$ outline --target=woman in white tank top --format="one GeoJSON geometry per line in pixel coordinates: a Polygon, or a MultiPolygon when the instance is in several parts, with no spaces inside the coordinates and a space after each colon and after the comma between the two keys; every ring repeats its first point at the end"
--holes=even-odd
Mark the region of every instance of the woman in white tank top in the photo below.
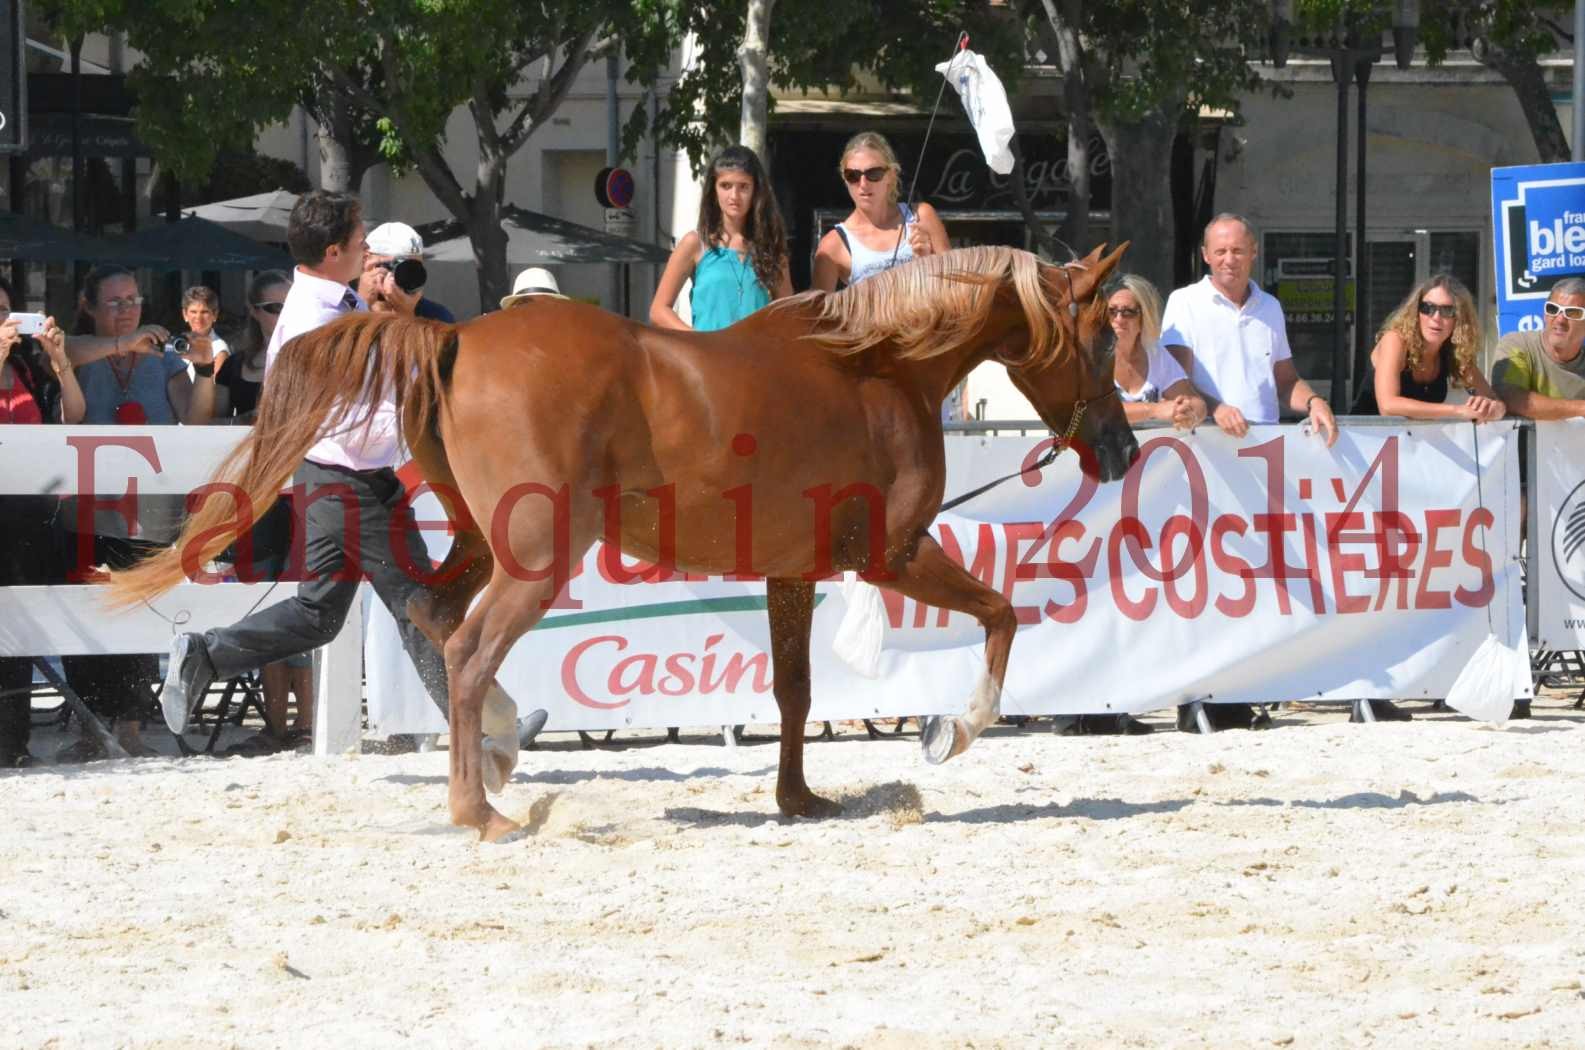
{"type": "Polygon", "coordinates": [[[921,203],[914,211],[898,201],[900,167],[887,140],[877,133],[865,132],[853,137],[845,147],[838,167],[855,207],[848,217],[820,240],[814,263],[812,288],[831,292],[917,257],[946,251],[951,247],[944,227],[933,206],[921,203]]]}

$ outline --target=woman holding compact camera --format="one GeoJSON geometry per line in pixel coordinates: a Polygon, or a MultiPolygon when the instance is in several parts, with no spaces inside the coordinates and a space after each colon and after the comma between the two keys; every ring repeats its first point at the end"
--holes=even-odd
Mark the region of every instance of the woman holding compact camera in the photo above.
{"type": "MultiPolygon", "coordinates": [[[[80,423],[84,412],[83,399],[65,351],[65,337],[52,318],[35,315],[13,316],[13,305],[20,306],[7,282],[0,278],[0,424],[80,423]]],[[[20,494],[0,497],[0,533],[6,540],[0,547],[0,586],[48,585],[55,582],[56,557],[52,528],[58,500],[54,495],[20,494]]],[[[31,728],[30,691],[34,667],[29,657],[0,657],[0,770],[32,765],[28,746],[31,728]]]]}
{"type": "Polygon", "coordinates": [[[79,320],[75,334],[68,338],[67,353],[76,367],[88,408],[84,422],[91,424],[207,424],[213,415],[214,389],[213,338],[195,333],[174,340],[162,325],[140,325],[143,300],[133,273],[122,267],[110,265],[92,268],[85,280],[79,303],[79,320]],[[188,364],[193,365],[193,377],[188,376],[188,364]]]}
{"type": "MultiPolygon", "coordinates": [[[[143,299],[133,273],[120,266],[99,266],[89,271],[80,296],[77,332],[67,339],[66,352],[76,367],[85,402],[84,423],[133,425],[208,424],[213,416],[215,393],[213,343],[209,336],[195,334],[174,339],[161,325],[141,325],[143,299]]],[[[92,494],[64,498],[58,520],[68,580],[91,581],[96,566],[125,568],[172,541],[179,530],[184,501],[182,497],[140,497],[133,522],[118,510],[95,510],[81,502],[92,494]]],[[[160,677],[157,654],[63,657],[67,679],[89,707],[112,724],[120,745],[135,757],[156,754],[141,738],[141,723],[153,698],[151,685],[160,677]]],[[[63,761],[82,761],[102,756],[102,750],[96,738],[86,733],[56,757],[63,761]]]]}

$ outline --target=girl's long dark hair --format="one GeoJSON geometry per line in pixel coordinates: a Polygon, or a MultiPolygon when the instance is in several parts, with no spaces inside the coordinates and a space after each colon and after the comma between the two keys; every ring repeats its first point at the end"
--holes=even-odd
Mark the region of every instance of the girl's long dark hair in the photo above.
{"type": "Polygon", "coordinates": [[[719,173],[726,171],[742,171],[754,180],[754,194],[743,234],[749,246],[748,257],[757,277],[768,293],[774,297],[788,253],[785,229],[775,196],[760,160],[752,149],[738,144],[724,149],[712,160],[705,180],[698,224],[698,233],[706,248],[724,246],[726,238],[723,219],[716,193],[716,183],[719,173]]]}

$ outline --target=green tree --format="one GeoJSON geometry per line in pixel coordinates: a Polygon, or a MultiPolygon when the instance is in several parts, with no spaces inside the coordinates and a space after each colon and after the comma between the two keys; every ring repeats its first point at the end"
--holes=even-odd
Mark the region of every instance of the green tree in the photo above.
{"type": "Polygon", "coordinates": [[[228,0],[39,0],[67,35],[118,28],[146,59],[132,74],[139,130],[160,161],[186,180],[203,180],[218,149],[246,147],[262,128],[285,118],[296,104],[305,101],[327,130],[320,146],[333,152],[350,185],[374,155],[408,164],[470,235],[482,301],[494,301],[509,290],[505,234],[500,224],[507,163],[558,108],[586,63],[620,47],[648,80],[667,61],[678,26],[671,0],[545,0],[505,3],[495,0],[324,0],[309,6],[228,0]],[[456,168],[446,158],[446,121],[459,109],[472,124],[478,159],[456,168]]]}
{"type": "MultiPolygon", "coordinates": [[[[1571,22],[1573,4],[1530,0],[1420,0],[1418,37],[1430,65],[1440,65],[1451,52],[1467,48],[1477,61],[1502,76],[1515,93],[1540,158],[1545,162],[1569,161],[1570,150],[1539,59],[1573,45],[1573,35],[1565,26],[1571,22]]],[[[1296,21],[1302,28],[1325,31],[1334,27],[1366,40],[1389,30],[1394,9],[1380,0],[1297,0],[1296,21]]]]}
{"type": "MultiPolygon", "coordinates": [[[[941,0],[921,4],[890,0],[802,0],[795,14],[786,4],[775,8],[768,57],[771,82],[783,89],[847,90],[857,85],[856,71],[870,71],[885,85],[908,90],[922,103],[934,100],[942,82],[933,67],[947,58],[959,29],[969,31],[973,48],[986,56],[1012,93],[1016,88],[1028,56],[1041,51],[1064,79],[1060,109],[1068,118],[1069,223],[1064,236],[1081,253],[1099,239],[1131,239],[1135,245],[1128,264],[1166,287],[1173,277],[1172,248],[1175,238],[1168,157],[1177,132],[1202,104],[1236,110],[1240,96],[1260,86],[1248,60],[1264,49],[1268,0],[1019,0],[1012,4],[941,0]],[[1088,231],[1088,182],[1095,164],[1089,148],[1095,132],[1105,140],[1112,170],[1114,230],[1088,231]]],[[[697,59],[673,89],[660,122],[666,139],[688,150],[697,169],[736,121],[743,92],[734,50],[744,34],[747,0],[696,4],[684,15],[684,26],[699,38],[697,59]]],[[[1027,203],[1021,161],[1009,179],[1043,252],[1055,258],[1068,257],[1027,203]]],[[[952,113],[958,104],[948,93],[943,108],[952,113]]]]}
{"type": "MultiPolygon", "coordinates": [[[[784,90],[847,91],[857,86],[859,71],[868,71],[889,88],[904,89],[925,102],[934,99],[943,80],[933,67],[948,58],[959,31],[969,31],[975,49],[988,56],[998,70],[1015,81],[1022,64],[1021,33],[1003,5],[977,0],[800,0],[776,5],[771,15],[765,57],[770,83],[784,90]]],[[[668,94],[657,130],[665,142],[687,151],[696,170],[700,172],[714,150],[732,137],[742,122],[744,98],[739,52],[746,35],[749,0],[704,0],[678,5],[679,29],[694,36],[695,51],[690,64],[668,94]]],[[[767,98],[766,111],[773,114],[776,100],[767,98]]],[[[954,98],[946,97],[942,107],[957,106],[954,98]]],[[[642,132],[641,126],[633,124],[629,134],[642,132]]]]}
{"type": "Polygon", "coordinates": [[[1063,99],[1068,117],[1069,167],[1075,190],[1069,205],[1067,239],[1081,254],[1099,239],[1132,242],[1127,266],[1165,289],[1173,286],[1176,227],[1172,210],[1170,159],[1175,136],[1205,106],[1237,112],[1241,98],[1261,86],[1250,61],[1261,56],[1270,15],[1267,0],[1020,0],[1017,5],[1032,38],[1064,79],[1063,99]],[[1099,237],[1087,229],[1089,148],[1091,124],[1106,144],[1112,182],[1112,229],[1099,237]]]}
{"type": "Polygon", "coordinates": [[[1568,161],[1572,155],[1540,63],[1542,57],[1573,45],[1573,34],[1562,27],[1569,24],[1573,4],[1539,4],[1529,0],[1456,0],[1436,8],[1438,16],[1423,25],[1423,38],[1431,62],[1441,62],[1449,50],[1466,44],[1477,61],[1501,75],[1514,91],[1542,162],[1568,161]]]}

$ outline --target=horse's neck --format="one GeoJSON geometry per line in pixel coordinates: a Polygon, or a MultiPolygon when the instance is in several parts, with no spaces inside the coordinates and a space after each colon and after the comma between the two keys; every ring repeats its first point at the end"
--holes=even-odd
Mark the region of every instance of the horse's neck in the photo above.
{"type": "Polygon", "coordinates": [[[902,363],[909,373],[914,383],[938,405],[944,401],[951,390],[959,384],[974,367],[991,356],[991,348],[982,345],[965,347],[933,358],[902,363]]]}

